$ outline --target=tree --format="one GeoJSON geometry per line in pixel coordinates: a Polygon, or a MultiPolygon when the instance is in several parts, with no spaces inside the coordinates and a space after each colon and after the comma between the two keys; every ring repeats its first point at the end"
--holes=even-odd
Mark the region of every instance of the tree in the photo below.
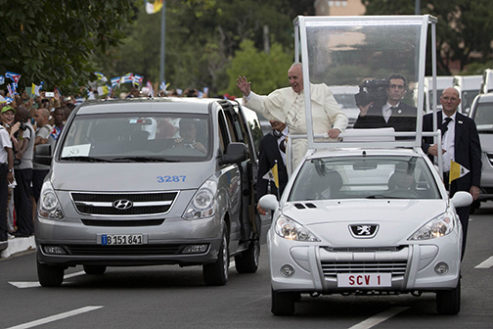
{"type": "MultiPolygon", "coordinates": [[[[437,29],[437,49],[438,53],[437,60],[439,73],[450,75],[451,64],[456,60],[461,71],[469,64],[475,62],[485,62],[491,59],[493,34],[488,32],[493,29],[493,8],[490,0],[431,0],[429,1],[421,1],[421,13],[433,15],[438,18],[437,29]]],[[[366,7],[366,14],[371,15],[379,14],[410,15],[414,14],[414,1],[363,0],[366,7]]]]}
{"type": "MultiPolygon", "coordinates": [[[[212,95],[228,88],[228,76],[226,71],[240,46],[244,39],[252,40],[255,48],[262,49],[264,40],[263,26],[268,24],[271,41],[275,39],[290,56],[293,52],[293,28],[292,19],[299,14],[313,13],[313,1],[301,0],[166,0],[166,35],[165,80],[171,84],[171,88],[196,88],[209,87],[212,95]]],[[[147,15],[142,9],[133,28],[121,47],[108,50],[105,56],[96,60],[102,71],[119,75],[130,71],[144,75],[146,80],[157,82],[159,77],[160,14],[147,15]],[[110,62],[108,58],[115,59],[110,62]]],[[[273,79],[285,79],[285,71],[281,76],[273,79]]]]}
{"type": "Polygon", "coordinates": [[[95,77],[91,74],[94,70],[93,62],[89,60],[92,55],[98,52],[103,52],[110,47],[118,44],[125,35],[125,31],[129,23],[135,19],[136,8],[134,4],[142,5],[142,1],[122,0],[103,1],[97,0],[70,0],[64,1],[42,0],[33,1],[29,0],[0,0],[0,29],[2,36],[2,46],[0,50],[0,72],[11,71],[23,75],[19,83],[20,88],[44,81],[46,88],[59,87],[63,92],[74,91],[95,77]]]}
{"type": "Polygon", "coordinates": [[[252,83],[252,87],[258,94],[267,94],[278,88],[288,86],[287,72],[293,61],[291,56],[284,52],[280,44],[274,43],[269,54],[258,50],[254,46],[253,41],[249,40],[244,40],[240,46],[240,50],[236,52],[235,56],[231,62],[230,66],[227,70],[229,81],[228,87],[222,92],[226,93],[239,95],[239,91],[236,86],[236,78],[241,75],[247,76],[252,83]]]}

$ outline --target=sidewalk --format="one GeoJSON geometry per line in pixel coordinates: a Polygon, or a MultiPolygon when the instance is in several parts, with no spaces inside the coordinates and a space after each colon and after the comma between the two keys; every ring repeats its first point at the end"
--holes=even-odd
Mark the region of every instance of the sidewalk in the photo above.
{"type": "Polygon", "coordinates": [[[29,250],[33,250],[36,248],[34,236],[29,236],[31,237],[21,238],[13,238],[8,240],[8,247],[0,253],[0,259],[4,259],[21,252],[29,250]]]}

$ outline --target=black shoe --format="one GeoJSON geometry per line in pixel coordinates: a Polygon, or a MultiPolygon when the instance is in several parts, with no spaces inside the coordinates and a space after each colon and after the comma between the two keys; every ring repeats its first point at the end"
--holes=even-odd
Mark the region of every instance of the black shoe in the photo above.
{"type": "Polygon", "coordinates": [[[0,240],[0,251],[2,251],[8,247],[8,240],[0,240]]]}
{"type": "Polygon", "coordinates": [[[33,236],[33,234],[18,232],[14,232],[13,235],[18,238],[20,237],[24,238],[26,237],[30,237],[32,234],[33,236]]]}

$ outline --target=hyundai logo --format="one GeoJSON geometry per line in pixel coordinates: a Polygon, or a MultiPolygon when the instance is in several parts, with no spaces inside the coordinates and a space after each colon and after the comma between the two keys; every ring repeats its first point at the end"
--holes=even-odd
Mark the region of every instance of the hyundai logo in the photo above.
{"type": "Polygon", "coordinates": [[[125,210],[129,209],[133,207],[133,202],[127,199],[120,199],[113,202],[113,207],[116,209],[121,210],[125,210]]]}
{"type": "Polygon", "coordinates": [[[353,225],[349,225],[349,228],[351,233],[353,237],[358,238],[372,238],[376,235],[379,225],[375,224],[357,224],[353,225]]]}

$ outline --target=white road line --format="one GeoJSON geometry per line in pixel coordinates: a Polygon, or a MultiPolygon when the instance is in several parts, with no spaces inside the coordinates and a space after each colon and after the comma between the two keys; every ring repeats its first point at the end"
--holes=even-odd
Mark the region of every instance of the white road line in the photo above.
{"type": "MultiPolygon", "coordinates": [[[[10,282],[8,283],[18,288],[32,288],[39,287],[41,286],[39,282],[35,281],[37,282],[10,282]]],[[[82,275],[86,274],[85,273],[84,271],[80,271],[80,272],[71,273],[71,274],[64,275],[64,279],[68,279],[74,277],[82,275]]]]}
{"type": "Polygon", "coordinates": [[[7,328],[5,329],[25,329],[46,324],[52,322],[80,314],[96,310],[101,308],[104,306],[88,306],[66,312],[51,316],[46,317],[41,319],[29,322],[15,326],[7,328]]]}
{"type": "Polygon", "coordinates": [[[399,313],[404,311],[408,309],[410,307],[394,307],[387,310],[385,311],[375,315],[349,328],[350,329],[368,329],[373,327],[398,314],[399,313]]]}
{"type": "Polygon", "coordinates": [[[493,256],[490,257],[478,265],[474,267],[476,268],[491,268],[493,265],[493,256]]]}

